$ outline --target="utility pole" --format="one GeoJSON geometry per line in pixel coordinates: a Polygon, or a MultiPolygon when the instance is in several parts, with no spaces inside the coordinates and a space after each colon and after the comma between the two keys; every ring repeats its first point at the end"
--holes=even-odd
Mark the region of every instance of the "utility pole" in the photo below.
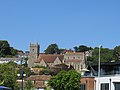
{"type": "Polygon", "coordinates": [[[101,44],[99,47],[99,55],[98,68],[98,90],[101,90],[100,83],[100,53],[101,49],[100,51],[101,47],[101,44]]]}

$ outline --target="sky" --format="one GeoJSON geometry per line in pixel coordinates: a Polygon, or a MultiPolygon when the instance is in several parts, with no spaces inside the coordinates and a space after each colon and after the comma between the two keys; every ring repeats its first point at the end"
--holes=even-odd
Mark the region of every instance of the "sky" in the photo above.
{"type": "Polygon", "coordinates": [[[39,43],[41,47],[40,46],[40,51],[43,52],[48,46],[48,45],[56,43],[59,47],[60,48],[73,49],[74,46],[84,45],[94,47],[99,47],[97,46],[101,45],[104,47],[111,48],[111,49],[115,47],[116,46],[120,45],[120,0],[0,0],[0,40],[6,40],[11,44],[9,45],[13,47],[20,50],[27,51],[29,50],[29,47],[30,43],[39,43]]]}

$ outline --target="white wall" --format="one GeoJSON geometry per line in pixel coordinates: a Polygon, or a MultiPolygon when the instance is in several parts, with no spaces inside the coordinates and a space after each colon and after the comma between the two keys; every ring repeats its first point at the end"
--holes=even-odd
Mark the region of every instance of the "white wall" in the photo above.
{"type": "Polygon", "coordinates": [[[116,90],[115,89],[113,81],[114,82],[120,82],[120,75],[114,75],[116,76],[112,76],[100,77],[101,78],[96,77],[95,80],[95,89],[93,90],[101,90],[100,85],[102,83],[109,83],[109,90],[116,90]],[[111,85],[110,83],[111,81],[111,85]],[[110,88],[111,88],[112,89],[110,89],[110,88]]]}

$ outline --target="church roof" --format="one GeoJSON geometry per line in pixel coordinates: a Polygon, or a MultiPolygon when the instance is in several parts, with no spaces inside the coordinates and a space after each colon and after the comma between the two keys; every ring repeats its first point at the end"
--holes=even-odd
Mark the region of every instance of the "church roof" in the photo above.
{"type": "Polygon", "coordinates": [[[40,54],[38,58],[35,62],[41,62],[39,61],[43,60],[47,63],[52,63],[57,59],[55,58],[59,58],[60,61],[62,61],[64,57],[64,55],[56,54],[40,54]]]}

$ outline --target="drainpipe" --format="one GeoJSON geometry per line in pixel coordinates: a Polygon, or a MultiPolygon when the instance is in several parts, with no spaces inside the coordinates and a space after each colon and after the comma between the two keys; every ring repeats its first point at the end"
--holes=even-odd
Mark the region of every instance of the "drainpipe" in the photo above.
{"type": "Polygon", "coordinates": [[[109,79],[110,81],[110,90],[111,90],[111,79],[109,79]]]}

